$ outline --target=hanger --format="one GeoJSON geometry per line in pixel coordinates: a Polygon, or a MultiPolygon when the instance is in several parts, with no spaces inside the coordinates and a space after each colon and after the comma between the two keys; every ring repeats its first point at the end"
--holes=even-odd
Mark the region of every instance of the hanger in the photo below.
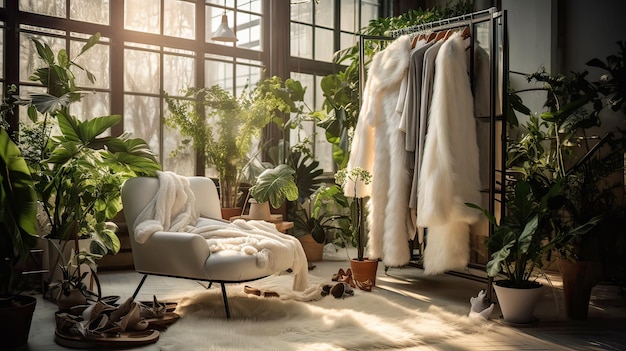
{"type": "Polygon", "coordinates": [[[463,30],[461,35],[463,39],[469,38],[471,35],[471,31],[469,26],[465,26],[463,30]]]}
{"type": "Polygon", "coordinates": [[[434,40],[436,42],[446,38],[447,34],[450,31],[448,30],[444,30],[439,32],[438,32],[435,37],[434,40]]]}

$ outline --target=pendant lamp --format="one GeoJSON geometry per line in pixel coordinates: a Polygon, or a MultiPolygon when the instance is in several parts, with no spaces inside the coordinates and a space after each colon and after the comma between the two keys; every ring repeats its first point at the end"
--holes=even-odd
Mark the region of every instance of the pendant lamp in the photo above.
{"type": "Polygon", "coordinates": [[[221,23],[217,29],[213,34],[211,38],[213,41],[234,42],[238,41],[237,37],[228,25],[228,19],[225,11],[222,17],[221,23]]]}

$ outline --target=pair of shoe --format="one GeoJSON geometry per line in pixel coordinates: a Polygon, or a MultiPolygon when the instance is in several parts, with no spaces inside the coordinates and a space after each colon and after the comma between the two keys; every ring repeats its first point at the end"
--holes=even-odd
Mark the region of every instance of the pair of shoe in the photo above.
{"type": "Polygon", "coordinates": [[[277,293],[273,291],[262,291],[259,289],[246,285],[244,287],[244,292],[248,294],[265,297],[279,297],[281,296],[277,293]]]}
{"type": "Polygon", "coordinates": [[[322,291],[321,295],[324,296],[329,295],[329,294],[336,298],[344,298],[348,296],[353,296],[354,292],[350,286],[350,285],[344,282],[339,282],[333,286],[327,285],[322,286],[322,291]]]}
{"type": "Polygon", "coordinates": [[[56,327],[55,332],[55,342],[63,346],[74,348],[104,348],[108,349],[134,347],[155,343],[159,337],[159,330],[164,330],[181,317],[173,311],[172,306],[158,301],[154,296],[153,301],[147,304],[136,302],[131,298],[118,306],[114,306],[102,301],[84,306],[76,306],[70,310],[55,312],[56,327]]]}
{"type": "Polygon", "coordinates": [[[342,282],[347,283],[350,287],[354,288],[356,287],[354,281],[352,274],[352,270],[349,268],[345,271],[341,268],[340,268],[337,273],[332,276],[331,280],[334,281],[342,282]]]}

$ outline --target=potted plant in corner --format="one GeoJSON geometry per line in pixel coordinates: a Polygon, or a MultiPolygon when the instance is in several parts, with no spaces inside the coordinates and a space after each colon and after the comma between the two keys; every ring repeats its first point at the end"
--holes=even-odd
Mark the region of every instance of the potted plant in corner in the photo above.
{"type": "Polygon", "coordinates": [[[345,189],[349,182],[354,184],[354,194],[346,194],[346,196],[351,197],[352,201],[350,206],[352,218],[352,235],[356,239],[357,259],[351,259],[350,264],[354,281],[356,285],[364,290],[371,290],[371,287],[375,286],[376,280],[376,275],[378,264],[378,260],[370,260],[364,256],[364,252],[366,243],[366,218],[364,204],[364,197],[359,197],[358,190],[361,185],[368,185],[371,181],[371,173],[359,167],[348,170],[347,168],[339,170],[335,175],[335,181],[345,189]]]}
{"type": "Polygon", "coordinates": [[[37,300],[33,296],[20,295],[24,280],[18,267],[29,255],[37,240],[36,227],[37,196],[34,190],[34,184],[27,165],[22,156],[20,151],[4,129],[0,127],[0,179],[2,183],[0,190],[0,201],[2,210],[0,215],[0,337],[4,346],[10,350],[21,346],[27,343],[31,323],[37,300]]]}
{"type": "Polygon", "coordinates": [[[533,314],[535,305],[541,295],[542,284],[537,281],[538,271],[543,267],[545,256],[557,246],[573,237],[585,234],[596,224],[597,219],[588,222],[583,225],[555,235],[540,228],[550,213],[550,208],[560,195],[561,183],[557,182],[549,188],[547,192],[539,198],[534,194],[530,184],[524,180],[519,180],[514,183],[512,191],[507,192],[507,214],[498,222],[493,215],[486,210],[474,204],[466,204],[471,207],[480,210],[494,226],[494,233],[484,241],[491,255],[486,267],[488,277],[496,277],[502,273],[506,279],[495,281],[494,287],[503,316],[505,322],[513,324],[528,324],[535,321],[533,314]]]}

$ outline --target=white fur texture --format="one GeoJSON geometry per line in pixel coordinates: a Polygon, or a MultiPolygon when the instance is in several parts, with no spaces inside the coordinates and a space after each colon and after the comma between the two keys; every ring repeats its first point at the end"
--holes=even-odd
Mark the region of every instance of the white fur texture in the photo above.
{"type": "Polygon", "coordinates": [[[469,257],[469,225],[478,220],[479,215],[477,211],[466,206],[466,202],[480,204],[479,157],[473,108],[473,101],[467,69],[465,48],[461,35],[455,32],[441,47],[436,59],[435,78],[425,146],[419,180],[418,193],[417,225],[429,228],[424,256],[425,274],[435,274],[466,267],[469,257]]]}
{"type": "Polygon", "coordinates": [[[347,184],[345,191],[346,196],[354,196],[355,185],[359,196],[372,195],[368,204],[368,218],[369,234],[368,249],[369,257],[373,259],[381,258],[386,266],[401,266],[409,263],[410,255],[408,240],[414,231],[408,205],[409,174],[404,165],[404,136],[398,127],[400,123],[401,116],[396,110],[397,101],[402,81],[406,75],[411,47],[411,40],[407,35],[397,39],[386,48],[375,55],[371,64],[363,96],[363,101],[353,140],[348,169],[360,167],[372,172],[372,182],[369,187],[359,184],[347,184]]]}
{"type": "MultiPolygon", "coordinates": [[[[490,325],[465,316],[445,311],[441,308],[424,303],[423,308],[415,309],[406,308],[374,293],[365,292],[355,289],[355,296],[337,300],[329,295],[319,300],[305,303],[289,299],[275,298],[265,298],[244,294],[241,286],[233,286],[228,289],[233,318],[227,322],[224,318],[223,304],[217,288],[180,301],[178,311],[183,317],[161,335],[158,345],[163,351],[198,350],[329,350],[402,349],[444,342],[451,338],[488,331],[490,325]]],[[[260,289],[272,289],[271,283],[260,289]]],[[[282,291],[279,285],[272,290],[282,291]]]]}

